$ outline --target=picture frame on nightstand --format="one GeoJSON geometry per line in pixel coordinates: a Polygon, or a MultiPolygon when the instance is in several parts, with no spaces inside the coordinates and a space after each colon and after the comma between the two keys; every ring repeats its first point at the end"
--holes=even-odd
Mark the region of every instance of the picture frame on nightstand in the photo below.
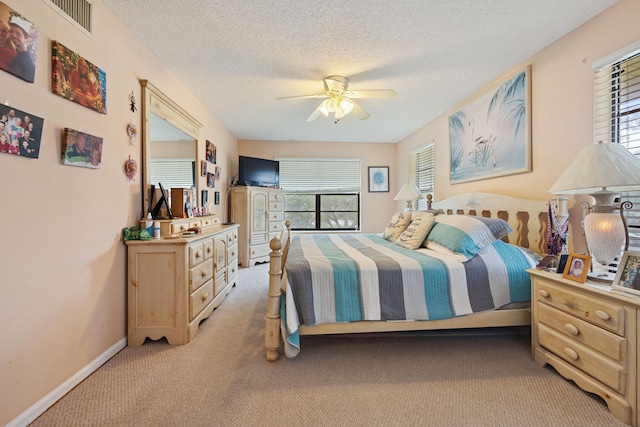
{"type": "Polygon", "coordinates": [[[591,257],[588,255],[579,254],[575,253],[570,253],[565,267],[563,273],[563,278],[575,281],[581,283],[585,283],[586,279],[589,269],[591,262],[591,257]]]}
{"type": "Polygon", "coordinates": [[[612,283],[612,288],[622,291],[637,295],[640,295],[640,252],[630,251],[625,251],[620,263],[615,277],[612,283]]]}

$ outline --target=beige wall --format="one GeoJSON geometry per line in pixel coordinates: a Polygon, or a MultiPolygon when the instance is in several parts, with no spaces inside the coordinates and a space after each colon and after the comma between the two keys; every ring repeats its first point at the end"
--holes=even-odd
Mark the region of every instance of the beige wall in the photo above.
{"type": "MultiPolygon", "coordinates": [[[[270,159],[278,157],[308,157],[329,158],[334,157],[361,158],[362,191],[361,196],[361,228],[363,232],[379,232],[383,230],[395,209],[392,199],[402,185],[395,179],[396,173],[396,144],[376,143],[308,142],[284,141],[253,141],[239,140],[238,145],[238,154],[255,157],[270,159]],[[390,166],[390,193],[371,193],[367,192],[368,184],[368,166],[390,166]]],[[[237,159],[235,159],[234,174],[238,171],[237,159]]],[[[406,169],[409,164],[401,166],[406,169]]]]}
{"type": "MultiPolygon", "coordinates": [[[[26,159],[0,152],[2,227],[0,259],[0,425],[6,425],[69,380],[113,346],[123,345],[126,334],[126,251],[121,239],[122,228],[135,225],[141,215],[141,175],[129,183],[123,171],[123,164],[130,156],[142,165],[140,140],[133,146],[129,144],[126,127],[131,119],[142,130],[140,106],[135,114],[129,110],[128,97],[132,90],[141,101],[139,79],[146,78],[202,123],[198,148],[203,159],[205,138],[215,143],[222,172],[219,191],[225,192],[229,169],[228,158],[237,159],[237,141],[149,50],[143,46],[100,0],[95,0],[95,40],[87,37],[40,0],[2,0],[40,27],[40,36],[35,83],[30,84],[0,70],[1,102],[45,119],[39,159],[26,159]],[[102,115],[51,93],[51,40],[57,40],[104,70],[107,76],[107,115],[102,115]],[[102,168],[97,170],[62,165],[60,161],[61,131],[65,126],[104,138],[102,168]]],[[[215,207],[221,215],[226,207],[222,204],[215,207]]]]}
{"type": "MultiPolygon", "coordinates": [[[[592,143],[593,117],[593,62],[640,39],[640,27],[636,21],[640,13],[640,0],[622,0],[612,7],[571,33],[511,70],[501,80],[513,74],[524,66],[530,64],[532,69],[532,171],[528,173],[453,185],[449,183],[449,137],[448,116],[457,110],[459,106],[447,112],[399,143],[397,147],[399,161],[407,157],[409,151],[430,139],[436,140],[436,200],[467,192],[495,192],[527,198],[544,200],[556,197],[546,193],[581,148],[592,143]]],[[[584,238],[579,223],[582,216],[580,202],[589,198],[581,195],[577,204],[573,197],[569,197],[571,222],[570,235],[570,247],[581,253],[585,250],[584,238]]],[[[408,176],[405,170],[398,167],[396,181],[406,180],[408,176]]],[[[492,87],[493,83],[477,93],[482,94],[492,87]]],[[[462,105],[477,95],[471,95],[469,99],[460,101],[462,105]]]]}

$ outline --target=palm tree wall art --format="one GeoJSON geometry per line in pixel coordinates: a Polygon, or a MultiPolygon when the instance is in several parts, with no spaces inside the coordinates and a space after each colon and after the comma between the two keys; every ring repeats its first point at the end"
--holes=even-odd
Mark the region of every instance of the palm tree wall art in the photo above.
{"type": "Polygon", "coordinates": [[[527,172],[531,171],[530,112],[530,67],[527,67],[516,75],[498,86],[481,95],[454,113],[449,117],[450,133],[450,184],[459,183],[527,172]]]}

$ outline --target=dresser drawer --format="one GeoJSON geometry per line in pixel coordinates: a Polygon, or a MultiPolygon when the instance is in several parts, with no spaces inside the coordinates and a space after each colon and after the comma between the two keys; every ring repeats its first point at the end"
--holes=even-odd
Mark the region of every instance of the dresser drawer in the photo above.
{"type": "Polygon", "coordinates": [[[622,394],[624,393],[625,379],[626,375],[623,366],[619,365],[584,346],[558,333],[545,325],[540,324],[538,330],[538,338],[541,345],[569,363],[611,388],[622,394]]]}
{"type": "Polygon", "coordinates": [[[234,230],[234,231],[227,233],[227,246],[229,246],[229,247],[237,244],[238,240],[238,235],[237,230],[234,230]]]}
{"type": "Polygon", "coordinates": [[[275,232],[279,232],[283,230],[284,228],[284,223],[281,221],[277,222],[270,222],[269,225],[269,231],[270,233],[275,232]]]}
{"type": "Polygon", "coordinates": [[[539,279],[536,293],[533,297],[537,300],[580,318],[609,330],[619,335],[624,335],[624,310],[621,304],[596,300],[571,289],[554,285],[550,280],[543,279],[539,279]]]}
{"type": "Polygon", "coordinates": [[[270,213],[284,211],[284,201],[279,201],[277,202],[269,202],[269,208],[268,208],[270,213]]]}
{"type": "Polygon", "coordinates": [[[204,258],[205,260],[210,259],[213,257],[214,249],[214,239],[210,239],[203,242],[204,258]]]}
{"type": "Polygon", "coordinates": [[[238,256],[238,247],[236,246],[231,246],[227,251],[227,263],[231,263],[232,261],[237,260],[238,256]]]}
{"type": "Polygon", "coordinates": [[[251,259],[265,256],[268,256],[270,252],[270,248],[268,244],[264,244],[262,245],[257,245],[251,246],[250,251],[250,257],[251,259]]]}
{"type": "Polygon", "coordinates": [[[239,271],[238,266],[238,261],[237,259],[231,262],[230,262],[227,268],[227,282],[230,282],[237,277],[239,271]]]}
{"type": "Polygon", "coordinates": [[[172,223],[170,226],[170,234],[174,235],[175,234],[181,234],[186,231],[187,231],[189,227],[189,223],[187,222],[181,222],[177,223],[172,223]]]}
{"type": "Polygon", "coordinates": [[[623,363],[626,352],[627,340],[624,338],[578,318],[537,301],[538,307],[538,316],[539,322],[543,323],[572,340],[588,347],[618,362],[623,363]]]}
{"type": "Polygon", "coordinates": [[[190,320],[193,320],[202,310],[207,305],[212,301],[214,297],[213,288],[213,280],[209,280],[202,286],[197,290],[191,294],[190,299],[190,320]]]}
{"type": "Polygon", "coordinates": [[[209,262],[204,262],[189,270],[190,293],[199,288],[205,282],[213,277],[213,264],[210,260],[209,262]]]}
{"type": "Polygon", "coordinates": [[[189,267],[194,267],[201,263],[205,260],[204,245],[202,242],[189,246],[189,263],[190,263],[189,267]]]}
{"type": "Polygon", "coordinates": [[[270,211],[269,214],[269,221],[272,222],[280,222],[284,223],[284,212],[282,211],[276,212],[278,211],[270,211]]]}
{"type": "Polygon", "coordinates": [[[189,228],[191,228],[202,227],[202,223],[201,220],[190,220],[188,224],[189,228]]]}
{"type": "Polygon", "coordinates": [[[282,191],[269,191],[268,194],[268,198],[269,202],[280,202],[284,203],[284,197],[282,191]]]}

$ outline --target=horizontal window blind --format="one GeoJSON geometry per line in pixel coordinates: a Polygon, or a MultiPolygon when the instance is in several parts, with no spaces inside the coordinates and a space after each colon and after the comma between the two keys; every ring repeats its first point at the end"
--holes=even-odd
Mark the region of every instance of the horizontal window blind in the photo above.
{"type": "Polygon", "coordinates": [[[279,162],[280,187],[288,193],[300,192],[309,193],[349,193],[360,192],[361,186],[360,159],[346,158],[276,158],[279,162]]]}
{"type": "Polygon", "coordinates": [[[164,189],[175,188],[190,188],[195,186],[195,160],[186,158],[155,158],[151,160],[151,171],[150,175],[151,183],[157,187],[160,182],[164,189]]]}
{"type": "MultiPolygon", "coordinates": [[[[595,69],[594,96],[594,140],[623,144],[633,154],[640,157],[640,51],[636,50],[621,57],[611,64],[595,69]]],[[[630,240],[629,245],[630,249],[640,250],[640,192],[621,193],[621,201],[631,201],[634,205],[629,211],[625,211],[625,216],[629,229],[630,240]]]]}
{"type": "MultiPolygon", "coordinates": [[[[409,178],[410,182],[415,184],[424,196],[428,194],[433,194],[434,190],[435,164],[435,144],[431,142],[410,153],[409,178]]],[[[421,198],[418,202],[417,206],[418,210],[424,210],[427,208],[426,203],[426,198],[421,198]]]]}

